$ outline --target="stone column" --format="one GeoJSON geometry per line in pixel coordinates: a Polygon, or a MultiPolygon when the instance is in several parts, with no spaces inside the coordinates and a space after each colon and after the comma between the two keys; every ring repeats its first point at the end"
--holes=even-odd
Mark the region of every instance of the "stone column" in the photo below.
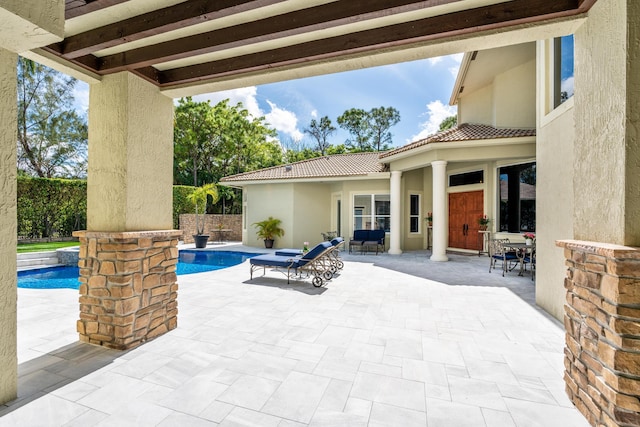
{"type": "Polygon", "coordinates": [[[17,274],[16,250],[17,228],[16,205],[16,156],[17,122],[16,100],[17,86],[17,53],[43,46],[62,40],[64,29],[64,0],[52,0],[44,2],[40,0],[13,0],[1,2],[0,7],[1,26],[0,24],[0,265],[0,404],[13,400],[17,395],[17,274]]]}
{"type": "Polygon", "coordinates": [[[177,326],[177,287],[175,269],[178,257],[177,242],[181,232],[172,230],[173,123],[173,104],[171,99],[162,95],[157,87],[127,72],[104,76],[102,82],[91,86],[89,114],[89,152],[87,210],[87,231],[74,233],[80,240],[80,319],[76,324],[81,341],[117,349],[132,348],[177,326]]]}
{"type": "Polygon", "coordinates": [[[447,215],[446,184],[446,171],[447,161],[439,161],[431,162],[433,178],[433,219],[432,256],[429,258],[434,261],[449,261],[446,254],[447,240],[447,228],[448,220],[447,215]]]}
{"type": "Polygon", "coordinates": [[[402,209],[401,205],[402,195],[401,179],[402,173],[401,171],[392,171],[390,181],[390,246],[388,252],[390,254],[398,255],[402,253],[401,246],[402,229],[401,228],[402,220],[401,222],[402,209]]]}
{"type": "Polygon", "coordinates": [[[566,331],[565,372],[566,391],[570,399],[593,426],[640,426],[640,304],[640,249],[626,246],[569,240],[557,242],[564,250],[568,271],[565,286],[567,292],[564,321],[566,331]]]}
{"type": "Polygon", "coordinates": [[[0,131],[0,261],[0,319],[0,404],[15,399],[17,392],[17,277],[16,246],[17,242],[16,181],[16,131],[17,127],[16,96],[17,85],[16,70],[17,54],[0,49],[0,124],[2,131],[0,131]]]}
{"type": "Polygon", "coordinates": [[[177,326],[177,286],[176,268],[178,257],[177,241],[183,232],[177,231],[125,232],[121,233],[80,231],[73,234],[80,238],[81,247],[79,256],[80,278],[80,319],[76,324],[81,341],[121,350],[134,347],[150,339],[167,332],[177,326]]]}

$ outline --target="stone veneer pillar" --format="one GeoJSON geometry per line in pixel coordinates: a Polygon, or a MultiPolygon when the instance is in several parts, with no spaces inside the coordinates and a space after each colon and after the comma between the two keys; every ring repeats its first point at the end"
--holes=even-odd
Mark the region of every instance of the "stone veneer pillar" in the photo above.
{"type": "Polygon", "coordinates": [[[80,271],[80,318],[76,324],[80,341],[120,350],[132,348],[177,327],[177,285],[176,267],[178,260],[177,242],[182,232],[175,230],[161,231],[121,232],[102,232],[80,231],[73,234],[80,239],[79,267],[80,271]]]}
{"type": "Polygon", "coordinates": [[[568,272],[565,282],[566,296],[564,322],[566,330],[565,365],[565,378],[567,395],[593,426],[640,426],[640,248],[571,240],[558,241],[557,245],[564,248],[568,272]]]}

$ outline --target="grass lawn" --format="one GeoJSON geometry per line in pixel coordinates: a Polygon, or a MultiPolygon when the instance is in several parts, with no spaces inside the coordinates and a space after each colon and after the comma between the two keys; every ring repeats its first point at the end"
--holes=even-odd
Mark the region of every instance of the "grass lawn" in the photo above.
{"type": "Polygon", "coordinates": [[[34,252],[51,251],[61,248],[73,246],[79,246],[79,242],[75,241],[67,241],[63,242],[52,242],[32,243],[18,244],[17,249],[18,253],[30,252],[34,252]]]}

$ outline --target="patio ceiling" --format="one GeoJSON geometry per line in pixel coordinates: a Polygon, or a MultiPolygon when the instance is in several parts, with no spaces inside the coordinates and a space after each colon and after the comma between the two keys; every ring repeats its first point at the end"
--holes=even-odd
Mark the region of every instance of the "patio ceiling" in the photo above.
{"type": "Polygon", "coordinates": [[[126,70],[167,89],[241,78],[258,73],[262,74],[309,67],[319,63],[342,61],[385,51],[394,51],[457,38],[556,20],[568,20],[585,14],[596,0],[338,0],[76,0],[66,0],[65,40],[43,48],[45,52],[59,61],[99,76],[126,70]]]}

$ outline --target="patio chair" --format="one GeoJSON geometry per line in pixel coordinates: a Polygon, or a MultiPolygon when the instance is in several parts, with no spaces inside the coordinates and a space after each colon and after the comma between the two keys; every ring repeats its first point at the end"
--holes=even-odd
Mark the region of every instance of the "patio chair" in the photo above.
{"type": "Polygon", "coordinates": [[[502,276],[504,277],[504,273],[513,269],[515,263],[519,263],[519,259],[517,255],[514,251],[510,251],[505,248],[505,243],[509,243],[509,239],[491,239],[489,246],[489,253],[490,265],[489,272],[496,267],[496,262],[502,262],[502,276]]]}
{"type": "Polygon", "coordinates": [[[533,281],[535,280],[536,266],[536,251],[535,240],[534,238],[534,243],[530,251],[530,253],[527,253],[524,257],[523,261],[525,264],[525,270],[526,268],[526,264],[530,264],[531,266],[531,273],[532,275],[531,280],[533,281]]]}
{"type": "Polygon", "coordinates": [[[292,276],[296,276],[304,278],[313,276],[312,283],[315,287],[319,287],[332,278],[333,274],[330,270],[331,262],[327,255],[335,247],[329,242],[322,242],[313,248],[307,253],[302,256],[263,255],[250,258],[250,278],[253,279],[253,272],[259,268],[263,268],[263,275],[266,274],[266,268],[269,267],[286,275],[288,285],[292,276]]]}

